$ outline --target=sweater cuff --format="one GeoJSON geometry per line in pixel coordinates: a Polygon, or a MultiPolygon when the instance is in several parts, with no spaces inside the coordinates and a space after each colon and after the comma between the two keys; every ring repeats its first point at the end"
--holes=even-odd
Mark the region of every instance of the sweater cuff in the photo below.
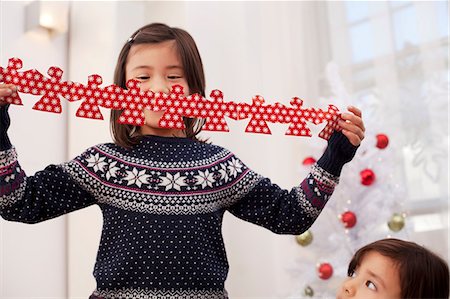
{"type": "Polygon", "coordinates": [[[0,106],[0,151],[5,151],[11,149],[12,147],[11,143],[7,134],[7,130],[8,130],[10,124],[10,120],[8,112],[9,104],[4,106],[0,106]]]}
{"type": "Polygon", "coordinates": [[[336,176],[339,176],[345,163],[346,163],[352,160],[355,154],[358,147],[351,144],[347,137],[340,132],[335,132],[331,136],[328,141],[328,145],[323,155],[317,162],[319,166],[328,172],[336,176]]]}

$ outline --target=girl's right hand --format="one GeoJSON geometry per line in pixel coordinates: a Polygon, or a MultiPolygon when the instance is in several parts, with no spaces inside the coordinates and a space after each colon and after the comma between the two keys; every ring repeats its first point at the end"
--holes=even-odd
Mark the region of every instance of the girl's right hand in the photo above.
{"type": "Polygon", "coordinates": [[[5,101],[5,97],[12,95],[12,94],[17,92],[17,88],[15,85],[11,84],[0,84],[0,106],[3,106],[9,104],[5,101]]]}

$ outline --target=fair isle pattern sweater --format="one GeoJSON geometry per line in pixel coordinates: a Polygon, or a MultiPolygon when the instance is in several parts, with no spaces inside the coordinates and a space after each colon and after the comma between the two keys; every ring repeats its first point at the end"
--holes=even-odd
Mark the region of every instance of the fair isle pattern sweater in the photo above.
{"type": "MultiPolygon", "coordinates": [[[[338,182],[338,176],[343,165],[352,158],[356,149],[350,145],[342,134],[333,134],[328,147],[321,159],[313,166],[309,175],[296,187],[289,191],[282,189],[251,170],[232,153],[221,147],[184,138],[144,136],[138,145],[128,150],[113,144],[103,144],[90,148],[68,163],[50,166],[32,176],[27,177],[18,162],[15,148],[11,146],[6,134],[7,125],[0,137],[3,142],[0,148],[0,215],[7,220],[29,223],[37,223],[95,204],[101,208],[103,215],[103,229],[94,271],[97,284],[94,294],[103,298],[228,298],[223,286],[229,269],[221,233],[224,212],[228,211],[240,218],[264,227],[278,234],[299,234],[308,229],[319,215],[338,182]]],[[[0,121],[8,122],[7,113],[3,110],[5,117],[0,115],[0,121]]]]}

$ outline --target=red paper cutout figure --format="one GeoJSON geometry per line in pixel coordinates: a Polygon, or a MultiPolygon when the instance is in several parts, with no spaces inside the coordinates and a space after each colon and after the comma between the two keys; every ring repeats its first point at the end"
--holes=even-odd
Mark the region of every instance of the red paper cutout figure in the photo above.
{"type": "Polygon", "coordinates": [[[106,93],[101,88],[97,87],[103,83],[101,76],[97,75],[90,75],[88,78],[88,84],[86,88],[83,84],[73,83],[71,87],[74,88],[74,93],[72,93],[71,101],[76,101],[82,99],[83,101],[77,110],[76,116],[80,117],[89,118],[99,119],[103,120],[103,117],[100,111],[99,107],[104,103],[105,99],[101,96],[106,93]]]}
{"type": "MultiPolygon", "coordinates": [[[[314,112],[309,109],[302,110],[303,100],[297,97],[293,97],[290,103],[294,108],[295,106],[294,112],[295,112],[290,121],[291,124],[286,132],[286,135],[303,136],[312,136],[310,129],[306,125],[306,120],[311,121],[311,118],[314,122],[313,115],[314,117],[314,112]]],[[[319,120],[316,124],[323,122],[319,120]]]]}
{"type": "MultiPolygon", "coordinates": [[[[19,84],[20,78],[24,75],[19,75],[18,70],[22,68],[22,61],[17,58],[10,58],[8,62],[7,68],[2,68],[0,65],[0,82],[7,84],[15,84],[15,85],[19,84]]],[[[20,97],[17,92],[5,98],[5,101],[11,104],[19,105],[23,105],[20,97]]],[[[23,88],[21,86],[17,86],[19,91],[23,91],[23,88]]]]}
{"type": "Polygon", "coordinates": [[[340,119],[340,115],[338,112],[338,108],[335,106],[330,104],[328,108],[327,115],[326,113],[325,117],[327,121],[327,125],[324,128],[319,134],[318,136],[326,140],[328,140],[333,132],[334,131],[339,131],[343,130],[339,127],[338,122],[339,117],[340,119]]]}
{"type": "Polygon", "coordinates": [[[170,95],[174,94],[175,96],[173,100],[169,98],[163,105],[156,107],[161,110],[166,110],[166,111],[158,124],[162,127],[169,128],[185,128],[182,120],[182,116],[192,118],[204,118],[206,121],[203,130],[228,132],[229,130],[228,126],[225,120],[225,115],[236,120],[238,119],[236,111],[236,104],[232,102],[223,102],[223,93],[219,90],[213,90],[209,96],[214,100],[210,101],[198,94],[194,94],[184,98],[183,86],[177,85],[172,87],[170,95]]]}
{"type": "MultiPolygon", "coordinates": [[[[159,92],[155,93],[154,106],[148,106],[145,108],[155,111],[159,111],[164,110],[166,111],[159,121],[159,126],[165,128],[170,128],[185,129],[185,127],[182,116],[187,116],[185,111],[189,108],[189,103],[193,103],[184,96],[184,91],[182,86],[178,85],[174,85],[169,95],[159,92]]],[[[191,98],[197,96],[195,93],[191,98]]]]}
{"type": "MultiPolygon", "coordinates": [[[[31,88],[30,93],[34,95],[43,95],[39,101],[34,104],[33,109],[43,111],[57,113],[61,113],[62,109],[60,99],[58,95],[60,91],[60,85],[58,84],[61,80],[63,72],[60,68],[54,67],[50,67],[47,73],[51,78],[49,79],[43,76],[43,75],[36,71],[32,79],[28,80],[28,85],[31,88]]],[[[27,77],[27,70],[24,75],[27,77]]]]}
{"type": "Polygon", "coordinates": [[[272,105],[263,105],[265,102],[264,98],[258,95],[252,98],[252,104],[242,103],[238,104],[239,116],[239,120],[250,118],[250,120],[246,128],[245,132],[268,134],[272,134],[269,127],[268,128],[267,121],[274,122],[284,122],[283,111],[287,110],[285,106],[279,103],[276,103],[272,105]]]}
{"type": "Polygon", "coordinates": [[[210,96],[213,100],[211,104],[211,108],[208,113],[206,122],[202,130],[213,131],[219,131],[228,132],[229,128],[226,122],[225,116],[238,121],[237,105],[233,102],[223,102],[223,95],[222,91],[216,89],[211,92],[210,96]]]}

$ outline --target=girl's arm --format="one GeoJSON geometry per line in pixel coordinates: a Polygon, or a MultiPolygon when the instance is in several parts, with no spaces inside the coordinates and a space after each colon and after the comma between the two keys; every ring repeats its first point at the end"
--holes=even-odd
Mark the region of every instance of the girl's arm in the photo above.
{"type": "Polygon", "coordinates": [[[95,203],[93,196],[86,191],[82,189],[62,167],[57,165],[50,165],[42,171],[37,172],[34,176],[27,177],[21,167],[17,160],[17,154],[15,148],[11,146],[7,133],[9,125],[8,105],[0,106],[0,201],[0,216],[7,220],[28,223],[36,223],[62,215],[78,209],[86,207],[95,203]]]}
{"type": "Polygon", "coordinates": [[[2,104],[0,101],[0,151],[4,151],[10,149],[12,146],[9,139],[7,134],[7,130],[9,127],[10,123],[10,119],[8,113],[9,104],[2,104]]]}
{"type": "MultiPolygon", "coordinates": [[[[308,176],[296,187],[289,191],[282,189],[266,178],[260,180],[241,198],[236,201],[228,210],[237,217],[264,227],[278,234],[299,234],[307,230],[314,222],[322,210],[329,199],[339,181],[338,177],[344,164],[352,159],[356,151],[357,147],[351,144],[347,137],[340,133],[335,132],[328,142],[328,146],[324,154],[312,168],[308,176]]],[[[235,193],[239,193],[237,189],[235,193]]]]}

